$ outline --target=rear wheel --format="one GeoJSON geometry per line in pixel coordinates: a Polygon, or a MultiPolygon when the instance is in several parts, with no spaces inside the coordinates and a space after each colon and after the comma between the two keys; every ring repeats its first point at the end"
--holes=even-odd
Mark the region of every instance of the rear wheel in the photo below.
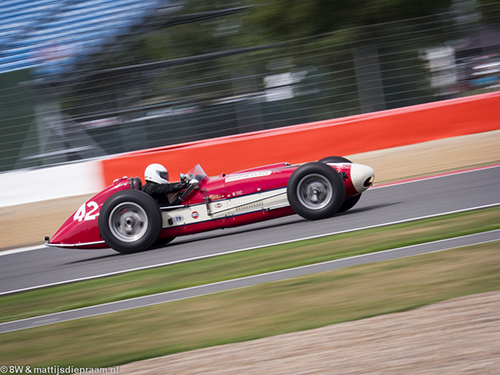
{"type": "Polygon", "coordinates": [[[288,182],[287,187],[287,194],[288,200],[293,210],[302,217],[312,220],[320,219],[329,217],[335,214],[341,206],[344,200],[345,192],[345,188],[342,179],[336,170],[323,163],[313,162],[301,166],[293,173],[288,182]]]}
{"type": "Polygon", "coordinates": [[[102,207],[99,215],[98,224],[101,236],[108,246],[121,253],[128,254],[147,250],[155,243],[158,238],[162,228],[162,217],[157,204],[150,196],[143,192],[135,190],[128,190],[118,192],[106,200],[102,207]]]}

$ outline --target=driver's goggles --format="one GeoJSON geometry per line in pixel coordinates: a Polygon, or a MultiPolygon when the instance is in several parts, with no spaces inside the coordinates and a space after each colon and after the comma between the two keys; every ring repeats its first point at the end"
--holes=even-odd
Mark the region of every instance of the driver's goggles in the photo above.
{"type": "Polygon", "coordinates": [[[169,176],[168,172],[162,171],[158,172],[158,173],[160,177],[161,178],[167,180],[168,180],[169,176]]]}

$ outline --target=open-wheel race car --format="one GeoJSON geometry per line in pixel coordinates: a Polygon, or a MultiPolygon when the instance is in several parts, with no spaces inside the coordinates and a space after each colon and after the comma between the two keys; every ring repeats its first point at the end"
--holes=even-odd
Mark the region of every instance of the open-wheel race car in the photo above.
{"type": "Polygon", "coordinates": [[[122,177],[86,202],[65,222],[52,238],[46,238],[46,245],[65,248],[90,249],[112,248],[121,253],[133,253],[147,250],[152,247],[166,245],[178,236],[243,225],[294,214],[313,220],[328,218],[338,212],[345,212],[356,204],[362,195],[374,182],[374,170],[368,166],[351,162],[343,157],[328,157],[319,161],[298,165],[280,163],[253,168],[209,178],[198,164],[186,174],[181,176],[181,180],[189,182],[187,188],[169,196],[170,205],[161,208],[152,197],[141,191],[142,181],[137,177],[122,177]]]}

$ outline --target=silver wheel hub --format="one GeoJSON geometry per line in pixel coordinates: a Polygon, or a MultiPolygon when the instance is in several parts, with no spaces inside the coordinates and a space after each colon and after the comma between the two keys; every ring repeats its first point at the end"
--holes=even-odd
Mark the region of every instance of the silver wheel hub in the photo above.
{"type": "Polygon", "coordinates": [[[311,210],[319,210],[325,207],[330,203],[333,196],[333,189],[329,180],[325,177],[319,174],[311,174],[304,177],[297,186],[297,196],[301,204],[311,210]]]}
{"type": "Polygon", "coordinates": [[[114,237],[124,242],[134,242],[141,239],[146,233],[148,226],[148,218],[144,209],[138,204],[131,202],[124,202],[115,207],[110,214],[109,219],[109,228],[114,237]]]}

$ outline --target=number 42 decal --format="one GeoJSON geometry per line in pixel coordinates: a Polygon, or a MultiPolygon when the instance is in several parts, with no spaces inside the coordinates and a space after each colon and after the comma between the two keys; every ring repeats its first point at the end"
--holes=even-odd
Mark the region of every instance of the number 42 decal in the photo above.
{"type": "Polygon", "coordinates": [[[97,203],[93,201],[90,201],[90,202],[82,204],[75,214],[73,220],[78,220],[80,223],[82,220],[86,221],[90,220],[94,220],[98,215],[97,211],[99,207],[97,203]],[[86,211],[86,206],[90,210],[86,211]]]}

